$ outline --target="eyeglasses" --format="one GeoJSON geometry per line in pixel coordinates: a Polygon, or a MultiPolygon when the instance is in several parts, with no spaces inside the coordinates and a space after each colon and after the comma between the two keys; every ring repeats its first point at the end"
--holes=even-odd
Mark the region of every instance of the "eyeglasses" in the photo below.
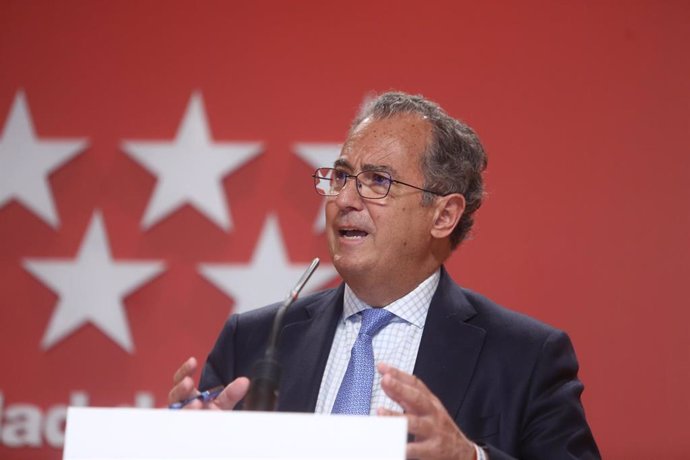
{"type": "Polygon", "coordinates": [[[355,179],[356,189],[359,194],[362,198],[373,199],[381,199],[387,196],[393,183],[407,186],[422,191],[436,195],[442,196],[445,194],[421,188],[401,181],[392,179],[389,173],[382,171],[363,171],[353,176],[342,170],[331,168],[318,168],[313,175],[315,188],[320,195],[327,196],[337,196],[347,184],[348,179],[355,179]]]}

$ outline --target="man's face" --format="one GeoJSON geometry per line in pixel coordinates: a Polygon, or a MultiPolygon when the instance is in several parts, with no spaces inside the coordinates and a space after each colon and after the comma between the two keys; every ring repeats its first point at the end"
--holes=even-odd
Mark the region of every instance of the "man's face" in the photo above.
{"type": "MultiPolygon", "coordinates": [[[[326,204],[327,235],[333,263],[345,281],[352,285],[363,280],[367,283],[395,283],[396,278],[414,279],[417,273],[428,268],[432,240],[430,230],[433,219],[433,206],[421,207],[422,192],[413,188],[393,183],[387,197],[380,199],[365,199],[358,195],[354,179],[349,179],[345,187],[338,196],[328,198],[326,204]]],[[[422,187],[424,182],[421,166],[421,159],[431,135],[431,128],[428,122],[415,115],[404,114],[381,120],[364,120],[346,142],[339,158],[336,162],[336,168],[355,175],[364,170],[378,170],[388,172],[392,178],[422,187]]]]}

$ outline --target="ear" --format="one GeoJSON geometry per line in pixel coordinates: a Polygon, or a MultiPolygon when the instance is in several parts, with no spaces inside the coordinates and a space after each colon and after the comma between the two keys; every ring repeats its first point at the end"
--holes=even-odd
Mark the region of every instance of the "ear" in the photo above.
{"type": "Polygon", "coordinates": [[[466,202],[464,196],[456,193],[442,197],[437,201],[434,216],[434,221],[431,230],[431,234],[434,238],[441,239],[448,237],[455,228],[464,212],[466,202]]]}

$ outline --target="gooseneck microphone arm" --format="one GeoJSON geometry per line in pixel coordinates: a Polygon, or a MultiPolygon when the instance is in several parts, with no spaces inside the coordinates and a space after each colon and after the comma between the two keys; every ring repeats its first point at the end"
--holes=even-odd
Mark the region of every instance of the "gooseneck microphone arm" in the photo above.
{"type": "Polygon", "coordinates": [[[320,260],[315,258],[286,298],[283,304],[276,313],[272,327],[267,348],[264,357],[255,363],[249,391],[245,399],[244,408],[248,410],[259,411],[274,411],[276,407],[281,370],[277,361],[278,337],[281,327],[283,318],[288,308],[298,297],[301,291],[318,266],[320,260]]]}

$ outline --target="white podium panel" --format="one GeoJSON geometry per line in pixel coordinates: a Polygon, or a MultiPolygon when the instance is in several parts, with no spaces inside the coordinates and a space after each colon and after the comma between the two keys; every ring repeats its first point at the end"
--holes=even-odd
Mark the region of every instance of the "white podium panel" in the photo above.
{"type": "Polygon", "coordinates": [[[404,459],[407,434],[406,420],[402,417],[376,417],[281,413],[114,408],[70,408],[68,409],[63,460],[86,460],[221,459],[404,459]]]}

